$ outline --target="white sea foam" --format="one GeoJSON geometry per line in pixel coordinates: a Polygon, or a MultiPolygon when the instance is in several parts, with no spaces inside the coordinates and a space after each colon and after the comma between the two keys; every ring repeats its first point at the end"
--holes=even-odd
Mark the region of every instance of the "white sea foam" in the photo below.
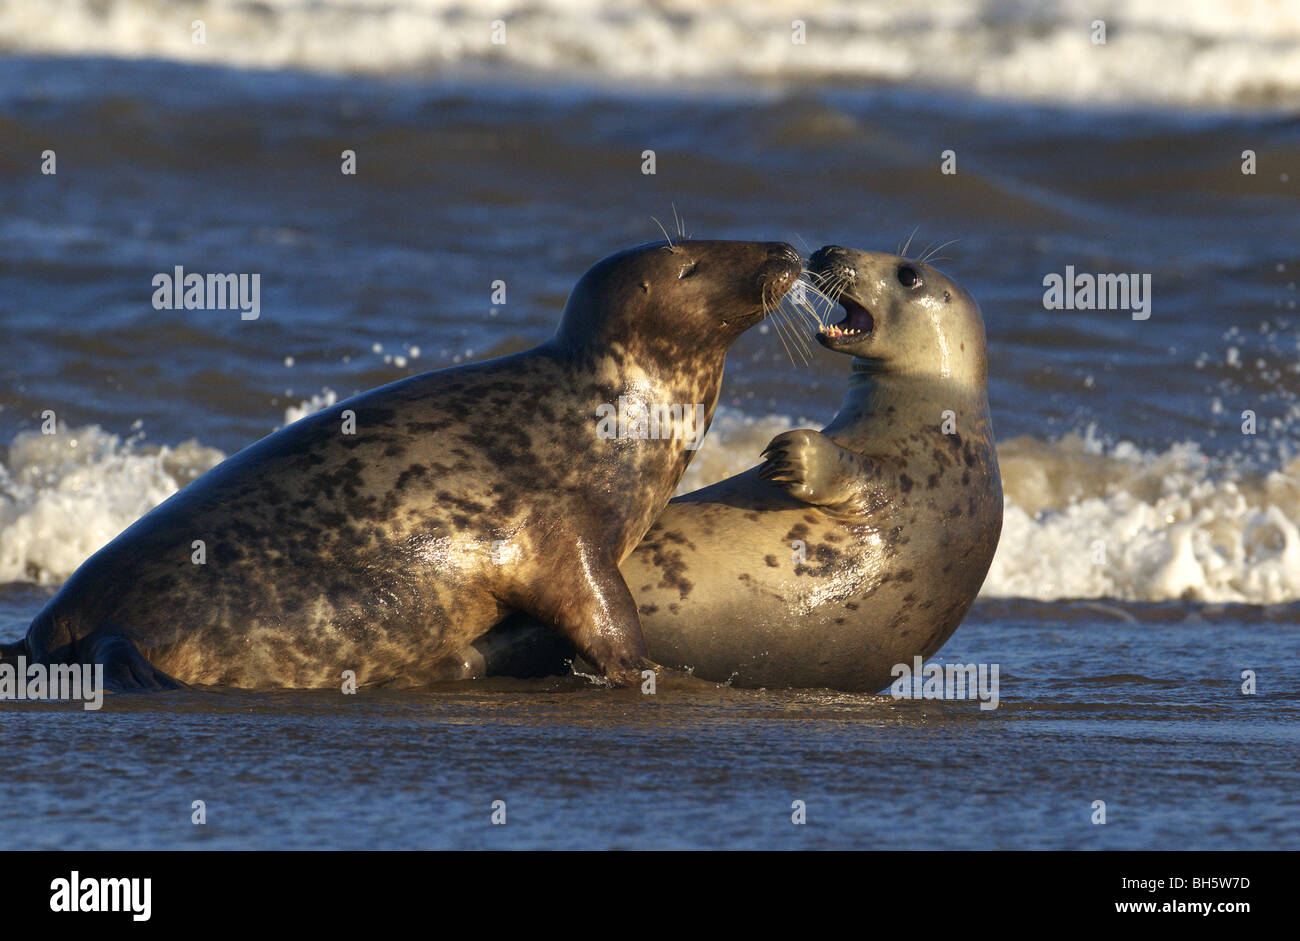
{"type": "Polygon", "coordinates": [[[162,58],[194,63],[378,74],[444,74],[464,64],[523,68],[561,76],[632,82],[740,83],[754,79],[912,84],[1001,97],[1089,102],[1140,101],[1176,105],[1293,104],[1300,96],[1300,5],[1289,0],[983,0],[820,0],[813,4],[774,0],[387,0],[197,0],[179,6],[164,0],[0,0],[0,48],[28,52],[162,58]],[[1106,45],[1093,44],[1091,23],[1106,21],[1106,45]],[[492,22],[506,21],[505,43],[492,42],[492,22]],[[805,21],[806,44],[792,42],[794,20],[805,21]],[[206,43],[194,44],[191,23],[203,20],[206,43]]]}
{"type": "Polygon", "coordinates": [[[1107,447],[1090,435],[1075,434],[1050,443],[1023,436],[998,445],[1007,499],[1003,533],[983,594],[1035,598],[1109,598],[1140,601],[1187,600],[1265,604],[1300,600],[1300,457],[1268,472],[1243,469],[1236,460],[1211,460],[1194,443],[1175,444],[1162,451],[1144,451],[1126,442],[1107,447]]]}
{"type": "MultiPolygon", "coordinates": [[[[1020,436],[999,445],[1006,497],[1003,537],[982,594],[987,597],[1102,598],[1137,601],[1191,600],[1261,604],[1300,601],[1300,457],[1269,471],[1248,470],[1235,461],[1210,460],[1195,444],[1175,444],[1161,451],[1145,451],[1127,443],[1106,445],[1090,432],[1050,441],[1020,436]]],[[[221,461],[223,453],[192,441],[172,447],[149,447],[140,437],[124,440],[90,425],[48,436],[26,431],[14,437],[0,463],[0,581],[61,582],[89,555],[180,487],[221,461]]],[[[752,467],[771,436],[793,427],[818,427],[815,423],[774,415],[754,417],[723,407],[681,487],[683,492],[752,467]]],[[[284,412],[285,423],[334,401],[328,390],[284,412]]]]}
{"type": "Polygon", "coordinates": [[[146,512],[225,457],[220,451],[189,441],[173,447],[146,447],[139,438],[124,440],[93,425],[76,429],[60,428],[56,435],[20,431],[9,445],[0,468],[0,582],[25,580],[58,585],[83,561],[146,512]]]}

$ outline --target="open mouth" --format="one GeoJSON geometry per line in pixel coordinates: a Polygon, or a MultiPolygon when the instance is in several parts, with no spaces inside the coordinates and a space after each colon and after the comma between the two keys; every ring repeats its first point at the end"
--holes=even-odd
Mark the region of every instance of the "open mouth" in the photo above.
{"type": "Polygon", "coordinates": [[[825,345],[838,345],[860,339],[870,335],[874,327],[874,319],[869,311],[860,303],[845,293],[841,293],[838,301],[845,314],[844,318],[837,323],[831,324],[819,331],[818,338],[825,345]]]}

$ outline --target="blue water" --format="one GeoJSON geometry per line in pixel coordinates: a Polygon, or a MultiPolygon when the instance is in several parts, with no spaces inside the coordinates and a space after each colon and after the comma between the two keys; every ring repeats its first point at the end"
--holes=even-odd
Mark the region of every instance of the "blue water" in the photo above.
{"type": "Polygon", "coordinates": [[[1109,615],[1056,620],[1047,605],[980,604],[939,657],[941,662],[1000,664],[999,707],[982,712],[975,701],[906,700],[829,692],[662,688],[653,696],[596,688],[577,678],[461,684],[420,691],[302,692],[189,691],[170,696],[111,696],[98,713],[67,704],[12,704],[0,709],[6,763],[0,779],[0,848],[463,849],[488,848],[1300,849],[1300,690],[1295,671],[1295,610],[1249,624],[1202,620],[1186,609],[1117,608],[1109,615]],[[1257,694],[1241,694],[1241,669],[1257,671],[1257,694]],[[790,822],[795,800],[805,801],[806,825],[790,822]],[[490,822],[496,800],[505,800],[506,825],[490,822]],[[195,800],[206,802],[206,824],[191,823],[195,800]],[[1096,800],[1106,801],[1106,824],[1092,823],[1096,800]]]}

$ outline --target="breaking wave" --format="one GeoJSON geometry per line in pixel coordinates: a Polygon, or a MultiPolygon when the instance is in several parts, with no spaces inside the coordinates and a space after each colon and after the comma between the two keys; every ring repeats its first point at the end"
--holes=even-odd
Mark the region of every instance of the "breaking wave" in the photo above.
{"type": "Polygon", "coordinates": [[[461,72],[488,75],[516,70],[571,80],[634,84],[743,85],[749,82],[909,85],[1003,98],[1076,102],[1135,102],[1196,107],[1293,105],[1300,95],[1300,6],[1287,0],[1187,0],[947,0],[919,5],[912,0],[819,0],[815,5],[766,0],[439,0],[198,0],[179,5],[162,0],[0,0],[0,49],[26,53],[151,58],[248,68],[292,68],[331,73],[432,76],[461,72]],[[1092,23],[1106,22],[1106,44],[1094,44],[1092,23]],[[493,22],[505,22],[504,42],[493,42],[493,22]],[[804,24],[805,43],[794,42],[796,19],[804,24]],[[194,42],[194,21],[203,21],[203,43],[194,42]]]}
{"type": "MultiPolygon", "coordinates": [[[[1037,599],[1104,598],[1127,601],[1181,600],[1270,604],[1300,600],[1300,457],[1264,471],[1232,458],[1210,458],[1192,443],[1173,444],[1163,451],[1144,450],[1126,442],[1106,444],[1091,430],[1050,441],[1024,436],[999,443],[1006,498],[1005,522],[1000,545],[982,592],[983,596],[1037,599]]],[[[0,581],[61,582],[88,556],[169,495],[225,458],[223,452],[191,440],[174,446],[149,445],[141,433],[126,439],[91,425],[50,435],[21,431],[0,454],[0,581]]],[[[756,417],[723,407],[682,485],[682,493],[753,466],[771,436],[793,427],[818,427],[817,423],[776,415],[756,417]]],[[[285,424],[335,401],[332,390],[285,409],[285,424]]]]}

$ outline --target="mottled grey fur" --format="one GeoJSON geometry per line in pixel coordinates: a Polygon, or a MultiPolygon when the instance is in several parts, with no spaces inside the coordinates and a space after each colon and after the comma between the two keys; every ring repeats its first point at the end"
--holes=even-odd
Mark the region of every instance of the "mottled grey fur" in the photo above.
{"type": "Polygon", "coordinates": [[[711,420],[728,346],[794,283],[799,257],[783,243],[683,241],[647,245],[611,256],[589,269],[570,296],[554,339],[525,353],[419,375],[362,394],[286,427],[238,453],[158,506],[83,564],[36,617],[21,649],[38,662],[104,662],[116,689],[197,684],[309,687],[338,686],[343,670],[355,671],[357,683],[418,682],[466,673],[461,651],[513,609],[529,612],[617,682],[632,682],[646,662],[635,605],[617,567],[665,505],[693,454],[684,441],[598,438],[596,408],[633,389],[666,403],[703,403],[711,420]],[[192,563],[193,541],[206,543],[206,565],[192,563]],[[345,413],[355,415],[355,434],[343,434],[345,413]]]}

